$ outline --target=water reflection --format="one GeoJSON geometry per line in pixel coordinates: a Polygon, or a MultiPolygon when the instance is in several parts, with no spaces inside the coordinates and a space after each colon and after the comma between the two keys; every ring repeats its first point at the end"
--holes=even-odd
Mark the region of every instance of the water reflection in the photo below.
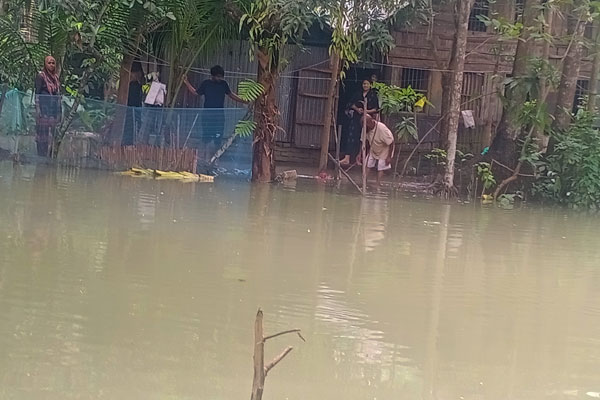
{"type": "Polygon", "coordinates": [[[137,180],[99,172],[1,165],[0,177],[0,397],[57,399],[102,398],[208,398],[233,399],[248,396],[251,381],[252,319],[258,305],[265,309],[267,331],[301,327],[308,343],[300,343],[293,337],[276,340],[267,350],[270,357],[287,343],[296,346],[294,351],[268,378],[265,398],[428,399],[545,399],[586,398],[586,392],[597,392],[600,379],[600,270],[600,251],[595,244],[600,230],[597,218],[555,211],[528,209],[510,211],[381,197],[361,199],[324,186],[287,188],[226,182],[209,185],[184,185],[174,182],[137,180]]]}

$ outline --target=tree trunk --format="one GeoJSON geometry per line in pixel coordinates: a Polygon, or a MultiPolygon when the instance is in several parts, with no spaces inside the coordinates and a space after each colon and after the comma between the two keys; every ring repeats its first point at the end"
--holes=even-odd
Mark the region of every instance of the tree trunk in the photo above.
{"type": "Polygon", "coordinates": [[[450,58],[450,94],[448,106],[449,107],[447,160],[445,172],[443,180],[443,192],[445,196],[449,196],[455,191],[454,184],[454,169],[461,104],[461,98],[466,51],[469,16],[474,0],[456,0],[455,9],[455,28],[454,41],[450,58]]]}
{"type": "Polygon", "coordinates": [[[127,112],[126,106],[128,101],[129,87],[132,66],[134,61],[134,55],[124,54],[120,65],[119,78],[116,103],[122,106],[116,106],[115,115],[110,132],[110,137],[106,139],[111,145],[116,146],[120,145],[121,143],[127,112]]]}
{"type": "MultiPolygon", "coordinates": [[[[490,155],[494,158],[501,160],[506,164],[512,164],[517,156],[516,140],[521,133],[522,127],[517,122],[517,118],[523,104],[527,99],[527,95],[525,91],[522,87],[517,87],[511,90],[506,90],[505,94],[506,100],[502,116],[497,133],[494,138],[490,147],[490,155]]],[[[541,0],[524,0],[523,23],[524,26],[517,42],[517,46],[514,60],[512,74],[513,78],[521,77],[527,74],[528,68],[528,62],[533,54],[534,38],[531,38],[532,28],[536,23],[537,18],[540,12],[541,0]]]]}
{"type": "Polygon", "coordinates": [[[575,1],[574,8],[582,9],[577,16],[570,16],[568,19],[568,34],[570,41],[564,58],[561,79],[557,92],[557,99],[556,108],[554,114],[555,119],[553,125],[553,129],[563,130],[567,128],[571,121],[572,108],[576,91],[576,87],[579,74],[583,48],[582,43],[585,31],[587,10],[583,9],[580,1],[575,1]]]}
{"type": "MultiPolygon", "coordinates": [[[[537,139],[538,147],[542,153],[546,151],[548,144],[549,137],[543,129],[537,128],[534,131],[534,137],[537,139]]],[[[551,89],[550,83],[544,78],[540,79],[540,84],[538,101],[541,103],[545,102],[551,89]]],[[[545,33],[551,35],[552,33],[552,27],[554,19],[554,11],[552,7],[546,9],[545,21],[546,19],[545,33]]],[[[549,63],[550,52],[551,48],[551,42],[545,41],[543,48],[541,58],[544,62],[549,63]]]]}
{"type": "Polygon", "coordinates": [[[258,69],[257,80],[264,88],[263,94],[258,99],[255,106],[255,116],[256,128],[254,132],[252,168],[252,181],[265,182],[271,182],[275,176],[274,147],[274,140],[277,127],[277,117],[278,113],[276,105],[275,84],[278,74],[277,56],[269,56],[267,49],[262,48],[257,50],[258,69]]]}
{"type": "Polygon", "coordinates": [[[331,78],[329,84],[328,93],[325,106],[325,113],[323,121],[324,125],[321,135],[321,145],[319,167],[319,172],[325,171],[327,168],[330,136],[331,132],[332,120],[334,118],[335,112],[334,108],[335,106],[336,90],[338,86],[340,67],[340,58],[338,52],[332,51],[330,58],[331,78]]]}
{"type": "Polygon", "coordinates": [[[8,87],[6,84],[2,84],[1,86],[0,84],[0,115],[1,115],[6,94],[8,87]]]}
{"type": "Polygon", "coordinates": [[[591,74],[590,77],[589,92],[588,107],[588,111],[592,113],[596,111],[597,99],[599,86],[600,70],[600,27],[596,23],[595,30],[595,38],[593,50],[594,54],[591,74]]]}
{"type": "Polygon", "coordinates": [[[117,104],[123,105],[127,105],[128,96],[130,79],[132,66],[134,61],[134,56],[127,54],[123,54],[123,58],[120,65],[119,76],[119,85],[117,95],[117,104]]]}
{"type": "Polygon", "coordinates": [[[260,309],[256,315],[254,331],[254,349],[253,360],[254,370],[251,400],[261,400],[264,389],[265,378],[264,351],[264,344],[263,319],[263,313],[260,309]]]}
{"type": "Polygon", "coordinates": [[[439,146],[443,149],[448,148],[448,132],[449,110],[449,105],[451,94],[451,74],[448,72],[442,72],[441,76],[442,78],[442,99],[440,115],[441,115],[442,121],[440,125],[440,135],[439,146]]]}

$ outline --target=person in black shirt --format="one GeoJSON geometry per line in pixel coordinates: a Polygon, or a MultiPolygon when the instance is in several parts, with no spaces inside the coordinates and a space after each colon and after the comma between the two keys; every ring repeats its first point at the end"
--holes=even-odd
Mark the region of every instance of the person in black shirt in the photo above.
{"type": "MultiPolygon", "coordinates": [[[[212,110],[203,112],[202,123],[202,136],[203,142],[207,144],[213,142],[216,148],[220,148],[225,124],[224,106],[225,96],[229,97],[235,101],[248,104],[231,90],[228,84],[224,79],[224,69],[218,65],[211,68],[211,78],[203,81],[197,88],[191,85],[186,77],[184,77],[184,82],[190,92],[195,95],[200,96],[204,96],[204,108],[212,110]]],[[[208,151],[208,146],[205,146],[205,150],[208,151]]]]}
{"type": "Polygon", "coordinates": [[[347,165],[355,160],[359,165],[361,162],[360,158],[362,127],[362,118],[364,114],[374,117],[376,117],[379,111],[379,102],[377,92],[372,87],[371,80],[365,79],[362,83],[362,90],[356,93],[349,104],[347,113],[350,117],[349,125],[347,131],[342,135],[341,142],[341,151],[344,155],[344,159],[340,160],[340,164],[347,165]],[[364,105],[366,101],[367,110],[364,110],[364,105]]]}
{"type": "Polygon", "coordinates": [[[142,85],[143,75],[143,71],[139,70],[132,70],[131,75],[131,79],[129,86],[126,115],[123,136],[121,143],[122,146],[130,146],[136,144],[136,137],[141,126],[141,111],[143,96],[142,85]]]}

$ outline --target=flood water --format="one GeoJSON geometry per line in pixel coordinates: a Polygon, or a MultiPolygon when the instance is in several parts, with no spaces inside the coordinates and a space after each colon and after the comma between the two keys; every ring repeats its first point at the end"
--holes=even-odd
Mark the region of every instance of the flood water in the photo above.
{"type": "Polygon", "coordinates": [[[362,198],[333,189],[299,183],[295,188],[228,182],[200,184],[142,180],[97,171],[57,170],[41,166],[26,166],[16,170],[7,163],[0,165],[0,399],[245,399],[250,397],[252,375],[253,319],[258,307],[264,308],[266,333],[301,327],[306,344],[295,336],[283,336],[266,343],[268,360],[290,344],[295,350],[267,376],[264,399],[316,400],[429,399],[590,399],[600,396],[600,218],[554,209],[537,209],[531,206],[510,210],[401,197],[362,198]]]}

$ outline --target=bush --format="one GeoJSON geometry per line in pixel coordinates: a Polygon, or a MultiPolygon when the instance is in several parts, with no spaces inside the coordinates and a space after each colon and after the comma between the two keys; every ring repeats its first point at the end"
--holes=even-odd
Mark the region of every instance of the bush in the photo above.
{"type": "Polygon", "coordinates": [[[567,205],[573,208],[600,209],[600,132],[594,125],[594,115],[581,109],[577,114],[574,122],[566,131],[552,134],[555,142],[553,151],[539,165],[538,169],[539,177],[533,186],[533,193],[541,198],[567,205]]]}

